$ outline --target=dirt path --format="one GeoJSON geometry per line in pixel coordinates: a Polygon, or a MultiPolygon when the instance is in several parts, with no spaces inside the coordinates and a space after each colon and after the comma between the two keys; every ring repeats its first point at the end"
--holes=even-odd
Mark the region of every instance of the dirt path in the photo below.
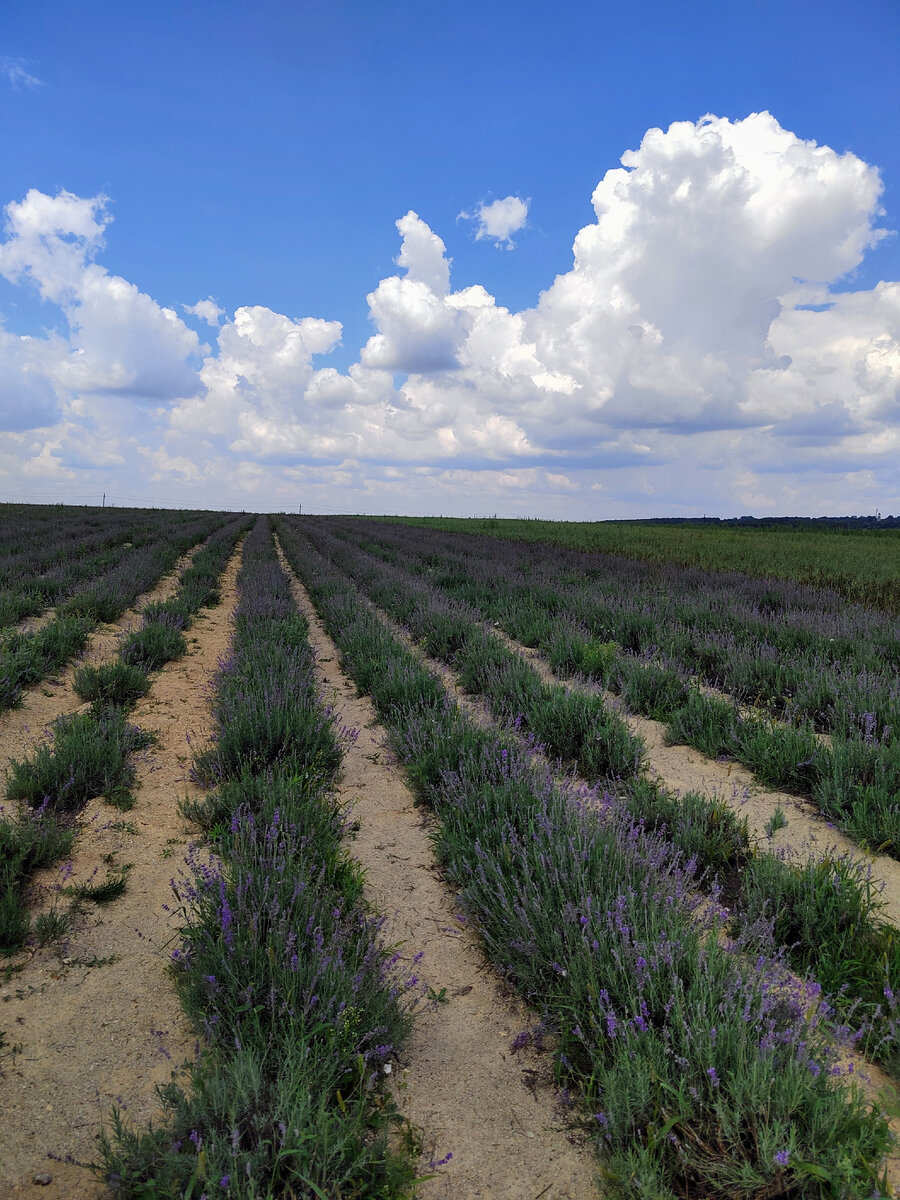
{"type": "Polygon", "coordinates": [[[309,620],[320,688],[343,725],[360,730],[355,744],[346,752],[338,795],[350,804],[360,827],[351,850],[367,872],[367,892],[375,908],[387,917],[386,939],[401,944],[407,959],[424,952],[416,971],[442,1000],[419,1012],[398,1075],[397,1098],[406,1117],[424,1133],[424,1165],[452,1156],[421,1189],[425,1200],[585,1200],[599,1196],[592,1155],[570,1141],[554,1100],[547,1057],[509,1049],[517,1033],[534,1023],[534,1015],[521,1005],[486,963],[475,938],[460,921],[453,894],[435,864],[427,825],[386,745],[370,699],[357,696],[355,687],[339,667],[337,650],[322,625],[303,587],[294,579],[296,601],[309,620]]]}
{"type": "Polygon", "coordinates": [[[16,624],[8,628],[4,633],[14,632],[19,633],[36,633],[56,618],[56,607],[51,607],[38,614],[26,617],[16,624]]]}
{"type": "MultiPolygon", "coordinates": [[[[97,1156],[96,1134],[115,1104],[130,1122],[145,1122],[159,1111],[153,1088],[169,1079],[174,1067],[194,1053],[194,1041],[165,970],[179,917],[163,908],[172,901],[170,879],[178,874],[191,835],[176,809],[178,799],[196,792],[187,775],[192,751],[208,737],[208,683],[230,644],[239,552],[234,553],[224,573],[221,604],[198,615],[190,632],[187,657],[164,667],[131,718],[159,740],[138,759],[137,806],[125,815],[97,802],[86,810],[72,860],[72,881],[104,876],[109,862],[131,865],[126,894],[105,908],[89,905],[64,943],[29,952],[12,960],[13,974],[0,985],[0,1024],[10,1044],[0,1062],[0,1197],[40,1196],[46,1200],[86,1200],[101,1191],[87,1171],[56,1158],[90,1161],[97,1156]],[[51,1183],[38,1187],[34,1179],[49,1174],[51,1183]]],[[[105,630],[94,653],[110,653],[116,635],[105,630]]],[[[45,889],[60,881],[59,871],[42,874],[45,889]]]]}

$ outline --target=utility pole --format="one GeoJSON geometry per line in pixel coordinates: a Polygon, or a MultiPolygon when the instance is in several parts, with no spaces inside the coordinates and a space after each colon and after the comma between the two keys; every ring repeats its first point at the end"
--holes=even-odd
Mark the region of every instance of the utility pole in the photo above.
{"type": "Polygon", "coordinates": [[[302,504],[298,504],[298,515],[302,515],[302,504]]]}
{"type": "Polygon", "coordinates": [[[105,491],[103,494],[101,507],[105,509],[105,491]]]}

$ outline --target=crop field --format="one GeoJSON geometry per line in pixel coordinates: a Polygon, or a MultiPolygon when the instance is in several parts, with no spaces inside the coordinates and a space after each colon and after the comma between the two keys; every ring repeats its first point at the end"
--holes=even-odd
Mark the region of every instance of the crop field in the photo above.
{"type": "Polygon", "coordinates": [[[457,532],[480,533],[495,537],[554,545],[595,553],[621,554],[644,561],[740,572],[761,578],[776,577],[833,589],[852,601],[900,612],[900,531],[897,518],[853,529],[854,521],[818,520],[724,522],[554,521],[533,519],[469,518],[393,518],[404,523],[457,532]]]}
{"type": "Polygon", "coordinates": [[[399,1198],[527,1200],[888,1197],[900,1183],[895,1090],[900,1070],[900,643],[891,569],[865,561],[890,535],[815,533],[804,552],[788,533],[768,575],[708,542],[688,553],[683,532],[660,525],[628,555],[619,541],[567,546],[569,530],[522,537],[376,519],[6,508],[0,552],[0,737],[6,774],[0,841],[0,1194],[63,1197],[399,1198]]]}

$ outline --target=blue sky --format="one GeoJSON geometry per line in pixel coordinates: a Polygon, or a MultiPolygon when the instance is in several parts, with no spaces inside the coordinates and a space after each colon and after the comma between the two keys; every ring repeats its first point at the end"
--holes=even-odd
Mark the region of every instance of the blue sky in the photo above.
{"type": "Polygon", "coordinates": [[[493,512],[575,517],[900,511],[898,237],[871,234],[900,227],[897,119],[900,10],[895,2],[611,4],[403,3],[103,4],[7,4],[0,38],[1,206],[12,205],[0,257],[0,464],[3,498],[89,502],[104,492],[124,502],[381,512],[493,512]],[[609,175],[629,150],[628,180],[609,175]],[[184,309],[211,297],[206,314],[184,309]]]}

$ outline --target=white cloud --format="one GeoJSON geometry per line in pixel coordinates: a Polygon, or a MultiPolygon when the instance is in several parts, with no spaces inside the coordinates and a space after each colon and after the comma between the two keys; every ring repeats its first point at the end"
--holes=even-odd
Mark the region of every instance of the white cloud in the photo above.
{"type": "Polygon", "coordinates": [[[476,221],[476,240],[491,239],[499,246],[504,245],[508,249],[512,249],[516,246],[512,239],[512,235],[525,227],[531,200],[511,195],[490,203],[480,202],[473,213],[459,212],[458,218],[476,221]]]}
{"type": "Polygon", "coordinates": [[[216,304],[211,296],[205,300],[201,300],[193,305],[182,305],[183,311],[191,314],[213,327],[218,327],[221,319],[224,314],[224,310],[216,304]]]}
{"type": "Polygon", "coordinates": [[[12,282],[28,283],[37,288],[42,298],[60,306],[70,326],[70,335],[66,353],[60,353],[49,376],[56,385],[73,393],[110,393],[135,398],[168,401],[196,392],[201,384],[188,360],[208,350],[172,309],[162,307],[131,283],[91,261],[104,246],[105,231],[110,221],[104,195],[83,199],[63,190],[54,198],[32,189],[22,202],[6,205],[8,239],[0,246],[0,273],[12,282]]]}
{"type": "Polygon", "coordinates": [[[303,420],[308,409],[305,391],[313,376],[312,356],[328,352],[340,339],[341,323],[308,318],[296,321],[262,306],[238,308],[232,321],[227,321],[219,331],[217,353],[206,358],[198,376],[204,392],[179,404],[172,410],[171,423],[173,430],[198,436],[215,436],[232,442],[237,450],[260,454],[282,452],[294,443],[294,427],[303,420]]]}
{"type": "MultiPolygon", "coordinates": [[[[662,511],[830,508],[856,512],[870,494],[890,512],[900,441],[900,284],[885,282],[870,290],[832,292],[879,239],[881,182],[877,170],[854,156],[801,140],[764,112],[733,123],[715,116],[653,130],[599,181],[593,195],[595,219],[575,236],[572,263],[528,310],[511,312],[478,283],[453,291],[447,245],[414,211],[400,218],[398,268],[367,296],[374,332],[345,372],[315,362],[341,340],[339,322],[285,316],[262,306],[240,307],[229,321],[210,297],[184,309],[217,329],[211,350],[175,314],[97,264],[109,222],[105,198],[30,193],[8,209],[8,238],[0,247],[0,274],[33,286],[69,320],[69,337],[22,338],[0,329],[0,409],[10,432],[48,426],[48,432],[17,450],[36,472],[78,461],[79,430],[106,429],[111,439],[103,454],[110,467],[142,445],[149,482],[290,492],[297,480],[312,481],[322,496],[406,497],[410,505],[490,509],[490,494],[506,496],[517,511],[528,511],[530,489],[560,514],[567,503],[591,514],[599,494],[609,515],[662,511]],[[97,405],[152,397],[159,407],[130,422],[97,405]]],[[[527,202],[509,197],[477,210],[486,236],[505,244],[527,218],[527,202]]]]}
{"type": "Polygon", "coordinates": [[[9,431],[32,429],[54,425],[61,414],[58,397],[52,381],[56,363],[66,354],[65,344],[57,336],[40,339],[9,334],[0,326],[0,430],[9,431]]]}
{"type": "Polygon", "coordinates": [[[414,211],[410,211],[395,224],[402,237],[401,249],[396,261],[397,265],[407,270],[408,281],[422,284],[438,297],[443,297],[449,291],[450,263],[446,257],[446,248],[444,243],[414,211]]]}
{"type": "Polygon", "coordinates": [[[87,265],[105,245],[104,235],[111,218],[105,209],[109,199],[101,194],[91,198],[82,198],[62,189],[54,198],[32,188],[21,202],[6,205],[8,240],[0,246],[0,273],[12,282],[30,282],[37,286],[42,298],[62,305],[74,299],[87,265]]]}
{"type": "Polygon", "coordinates": [[[29,64],[26,59],[10,57],[0,57],[0,74],[4,75],[14,89],[18,90],[22,88],[29,90],[36,91],[44,86],[44,82],[32,74],[28,69],[29,64]]]}
{"type": "Polygon", "coordinates": [[[193,459],[182,455],[171,455],[163,445],[154,451],[141,447],[138,452],[152,463],[153,472],[149,477],[151,482],[170,482],[174,479],[194,483],[204,479],[204,471],[193,459]]]}

